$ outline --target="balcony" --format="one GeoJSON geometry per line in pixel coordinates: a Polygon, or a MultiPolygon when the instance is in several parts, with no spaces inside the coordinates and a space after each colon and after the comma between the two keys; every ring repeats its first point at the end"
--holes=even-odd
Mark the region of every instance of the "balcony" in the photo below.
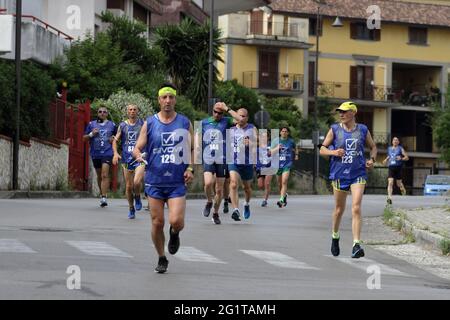
{"type": "MultiPolygon", "coordinates": [[[[355,84],[345,83],[341,82],[337,82],[319,81],[318,86],[318,95],[322,97],[326,97],[340,99],[354,99],[371,101],[384,102],[394,102],[394,97],[395,95],[391,88],[387,86],[373,85],[366,86],[355,84]]],[[[310,96],[314,96],[312,86],[310,88],[310,96]]]]}
{"type": "Polygon", "coordinates": [[[379,150],[385,150],[390,146],[391,140],[391,134],[387,132],[379,132],[375,131],[371,133],[372,135],[373,140],[379,150]]]}
{"type": "MultiPolygon", "coordinates": [[[[22,60],[26,60],[30,59],[39,63],[46,65],[51,64],[55,58],[63,54],[65,48],[69,46],[72,39],[70,36],[55,28],[49,25],[43,21],[33,16],[27,15],[22,15],[22,34],[21,57],[22,60]]],[[[15,49],[13,46],[10,51],[2,56],[2,58],[13,60],[15,59],[15,49]]],[[[15,24],[15,19],[14,15],[0,14],[1,18],[10,17],[14,17],[10,20],[15,24]]],[[[10,28],[11,39],[15,39],[15,28],[10,28]]],[[[4,38],[4,34],[0,39],[0,40],[4,38]]]]}
{"type": "Polygon", "coordinates": [[[279,15],[274,15],[267,19],[252,19],[248,13],[234,13],[219,17],[219,27],[222,31],[222,40],[224,43],[252,45],[259,46],[287,48],[307,49],[313,46],[307,43],[309,39],[308,32],[309,23],[307,19],[300,18],[286,17],[279,15]]]}
{"type": "Polygon", "coordinates": [[[269,39],[282,41],[286,41],[307,42],[308,22],[304,19],[306,21],[301,21],[302,19],[298,19],[299,21],[290,23],[286,22],[273,22],[269,20],[253,20],[248,22],[247,33],[247,38],[265,39],[269,39]]]}
{"type": "MultiPolygon", "coordinates": [[[[441,91],[437,88],[427,88],[424,86],[415,86],[408,89],[404,88],[376,85],[363,86],[362,85],[338,82],[319,81],[318,86],[318,96],[344,100],[350,99],[386,103],[390,103],[398,105],[428,107],[432,105],[433,103],[440,104],[441,100],[441,91]]],[[[309,90],[309,96],[314,97],[314,91],[311,83],[309,90]]]]}
{"type": "Polygon", "coordinates": [[[297,95],[302,94],[303,90],[303,74],[283,73],[262,72],[252,71],[248,71],[243,73],[243,85],[248,88],[258,89],[267,93],[293,95],[297,95]]]}

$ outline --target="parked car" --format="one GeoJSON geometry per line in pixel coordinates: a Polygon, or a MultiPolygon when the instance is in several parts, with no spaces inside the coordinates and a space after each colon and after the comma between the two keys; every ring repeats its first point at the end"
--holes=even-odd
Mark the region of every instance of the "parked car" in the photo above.
{"type": "Polygon", "coordinates": [[[442,195],[449,191],[450,189],[450,176],[442,175],[428,175],[425,182],[424,187],[424,195],[442,195]]]}

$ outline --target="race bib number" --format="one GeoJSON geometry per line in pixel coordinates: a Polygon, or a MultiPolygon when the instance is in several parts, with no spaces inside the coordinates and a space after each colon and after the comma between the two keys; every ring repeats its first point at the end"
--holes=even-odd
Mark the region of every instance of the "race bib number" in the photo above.
{"type": "Polygon", "coordinates": [[[351,164],[353,161],[353,156],[343,156],[342,159],[342,163],[344,163],[351,164]]]}
{"type": "Polygon", "coordinates": [[[210,150],[219,150],[219,145],[217,144],[210,144],[210,150]]]}
{"type": "Polygon", "coordinates": [[[134,149],[134,146],[128,146],[127,151],[129,152],[127,153],[132,153],[134,149]]]}
{"type": "Polygon", "coordinates": [[[286,156],[280,156],[280,161],[285,161],[286,160],[286,156]]]}
{"type": "Polygon", "coordinates": [[[161,155],[161,162],[162,164],[166,164],[175,163],[175,155],[173,154],[163,154],[165,155],[161,155]]]}

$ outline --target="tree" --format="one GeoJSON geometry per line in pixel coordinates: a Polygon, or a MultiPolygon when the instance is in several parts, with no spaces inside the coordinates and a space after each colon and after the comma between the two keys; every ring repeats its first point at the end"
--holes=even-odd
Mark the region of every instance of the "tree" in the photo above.
{"type": "Polygon", "coordinates": [[[433,120],[433,136],[436,144],[440,149],[442,159],[448,164],[450,164],[450,85],[447,91],[447,100],[446,107],[442,109],[440,105],[435,106],[434,109],[435,110],[433,120]]]}
{"type": "MultiPolygon", "coordinates": [[[[181,94],[187,95],[198,109],[204,109],[207,104],[208,86],[208,70],[209,48],[209,23],[202,25],[198,25],[190,19],[186,18],[178,25],[169,25],[161,26],[155,29],[155,33],[156,37],[155,44],[161,48],[167,58],[166,63],[167,70],[174,83],[178,88],[181,94]]],[[[220,44],[218,40],[220,36],[220,30],[215,27],[213,37],[213,58],[218,61],[223,61],[219,54],[220,44]]],[[[218,70],[214,66],[213,79],[213,84],[217,83],[218,70]]]]}
{"type": "MultiPolygon", "coordinates": [[[[25,61],[22,64],[21,108],[20,117],[20,138],[27,141],[30,137],[47,138],[50,134],[48,122],[49,108],[49,104],[56,94],[56,83],[51,78],[47,70],[43,67],[33,62],[25,61]]],[[[15,79],[14,61],[0,60],[0,133],[11,136],[15,131],[16,114],[15,89],[15,83],[10,79],[15,79]]]]}
{"type": "Polygon", "coordinates": [[[259,96],[255,90],[245,87],[241,85],[235,80],[231,80],[227,81],[218,83],[216,91],[216,96],[219,100],[224,102],[231,107],[235,109],[240,108],[246,108],[249,112],[249,121],[252,122],[255,113],[260,110],[260,102],[263,96],[259,96]]]}
{"type": "Polygon", "coordinates": [[[144,73],[161,73],[165,66],[165,57],[160,47],[157,46],[151,47],[144,35],[145,35],[148,30],[146,25],[136,20],[131,20],[125,16],[116,17],[111,12],[107,11],[102,13],[101,17],[102,21],[110,24],[106,31],[107,34],[114,44],[118,44],[123,54],[123,62],[128,63],[133,63],[139,66],[144,73]]]}
{"type": "Polygon", "coordinates": [[[104,33],[98,33],[94,40],[91,35],[87,35],[86,39],[74,42],[70,48],[66,51],[66,61],[62,62],[54,67],[56,71],[55,76],[68,83],[68,99],[72,101],[79,100],[83,101],[87,99],[101,98],[106,99],[112,93],[121,88],[128,90],[141,86],[144,79],[143,74],[139,73],[136,64],[132,63],[127,63],[123,61],[123,53],[117,43],[114,43],[108,35],[104,33]]]}

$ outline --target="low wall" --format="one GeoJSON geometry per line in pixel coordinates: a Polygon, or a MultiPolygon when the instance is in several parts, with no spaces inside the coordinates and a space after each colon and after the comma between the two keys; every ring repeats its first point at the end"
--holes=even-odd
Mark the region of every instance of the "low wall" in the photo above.
{"type": "MultiPolygon", "coordinates": [[[[19,152],[19,164],[18,181],[20,190],[62,190],[67,189],[68,181],[69,146],[65,144],[56,144],[32,138],[29,143],[20,142],[19,152]]],[[[0,190],[7,190],[12,188],[12,182],[13,144],[11,138],[0,135],[0,190]]]]}

